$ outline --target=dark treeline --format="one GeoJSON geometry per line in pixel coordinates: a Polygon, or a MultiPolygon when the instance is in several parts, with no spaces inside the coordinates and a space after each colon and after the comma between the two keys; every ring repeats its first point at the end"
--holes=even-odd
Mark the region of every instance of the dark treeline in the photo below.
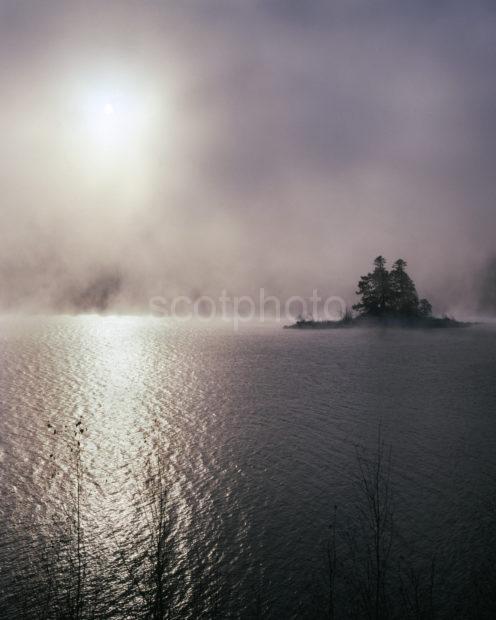
{"type": "Polygon", "coordinates": [[[379,255],[374,261],[374,267],[373,271],[361,277],[358,286],[357,294],[361,299],[359,303],[353,305],[353,309],[359,312],[362,316],[385,317],[410,317],[425,318],[432,315],[432,304],[425,298],[419,299],[415,284],[406,271],[407,264],[405,260],[401,259],[396,260],[391,270],[386,269],[386,259],[379,255]]]}
{"type": "MultiPolygon", "coordinates": [[[[195,593],[185,604],[179,592],[186,587],[178,570],[177,518],[165,460],[159,449],[148,461],[141,486],[137,491],[141,499],[134,515],[136,529],[132,535],[103,529],[106,540],[103,546],[97,542],[97,526],[86,512],[86,494],[89,478],[81,463],[81,446],[77,440],[72,448],[73,473],[66,513],[31,530],[25,523],[26,538],[22,546],[19,540],[10,541],[17,551],[12,552],[8,574],[3,566],[0,615],[1,619],[82,620],[105,618],[162,620],[168,618],[281,618],[280,602],[290,598],[286,592],[271,590],[270,580],[266,575],[244,606],[245,610],[234,616],[225,612],[222,605],[229,596],[229,584],[221,585],[218,600],[210,595],[207,603],[202,596],[208,571],[198,562],[198,583],[191,584],[195,593]]],[[[496,572],[490,547],[486,558],[475,558],[472,566],[455,579],[445,573],[447,558],[453,556],[454,549],[419,550],[423,542],[403,531],[396,517],[398,501],[392,477],[392,452],[379,433],[376,448],[372,453],[357,448],[354,477],[355,499],[340,506],[338,497],[333,514],[329,515],[328,536],[324,532],[319,572],[309,577],[311,593],[301,592],[305,604],[285,613],[288,618],[366,619],[375,620],[472,618],[488,619],[496,617],[496,572]]],[[[3,558],[9,543],[7,532],[2,532],[3,558]]],[[[493,524],[495,512],[488,509],[488,516],[493,524]]]]}
{"type": "Polygon", "coordinates": [[[356,291],[359,301],[346,311],[339,320],[315,320],[313,316],[307,317],[300,315],[294,324],[287,327],[296,328],[331,328],[380,325],[386,326],[423,327],[466,327],[469,323],[460,322],[447,316],[441,318],[433,316],[433,306],[427,298],[419,298],[415,283],[406,271],[407,263],[402,259],[397,259],[389,271],[386,260],[383,256],[379,256],[374,260],[372,271],[360,277],[356,291]]]}

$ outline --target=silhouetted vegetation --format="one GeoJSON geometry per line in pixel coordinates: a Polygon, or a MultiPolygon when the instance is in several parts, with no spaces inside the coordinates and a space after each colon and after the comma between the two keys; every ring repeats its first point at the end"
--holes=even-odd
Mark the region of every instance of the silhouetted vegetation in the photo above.
{"type": "Polygon", "coordinates": [[[383,317],[418,318],[425,318],[431,316],[432,306],[427,299],[419,299],[415,284],[406,271],[407,263],[402,259],[397,260],[389,272],[386,267],[386,259],[379,255],[374,261],[374,270],[361,277],[358,286],[357,294],[362,299],[352,307],[362,316],[383,317]]]}
{"type": "Polygon", "coordinates": [[[378,256],[374,261],[374,270],[360,277],[356,294],[360,297],[360,301],[351,307],[357,314],[356,318],[348,307],[340,320],[316,320],[312,317],[306,318],[300,316],[290,328],[322,329],[377,325],[388,326],[417,327],[461,327],[469,325],[446,316],[441,318],[432,316],[432,305],[427,298],[419,298],[414,281],[408,274],[406,270],[407,264],[405,260],[401,259],[396,260],[391,270],[386,269],[386,259],[382,256],[378,256]]]}
{"type": "Polygon", "coordinates": [[[328,581],[327,606],[329,618],[345,618],[379,620],[394,619],[430,619],[436,617],[434,609],[436,566],[434,553],[426,559],[409,549],[409,557],[405,559],[406,540],[395,519],[395,497],[392,479],[392,448],[384,443],[380,428],[375,451],[369,452],[357,448],[357,468],[354,477],[355,499],[341,510],[335,505],[326,552],[328,581]]]}
{"type": "MultiPolygon", "coordinates": [[[[116,553],[105,559],[99,556],[99,540],[90,540],[98,528],[91,521],[85,500],[88,481],[82,463],[80,446],[77,437],[71,446],[74,456],[71,498],[67,505],[67,513],[58,524],[48,523],[33,535],[30,544],[25,546],[26,556],[19,557],[12,575],[12,588],[0,603],[1,619],[86,620],[101,618],[135,618],[153,620],[188,617],[225,618],[214,599],[206,607],[193,600],[188,604],[199,607],[185,610],[177,596],[180,580],[177,571],[177,520],[170,494],[170,479],[161,453],[150,458],[139,491],[142,500],[136,507],[136,529],[131,529],[131,538],[118,532],[107,534],[116,553]]],[[[430,620],[436,618],[492,618],[496,609],[496,576],[489,553],[487,562],[480,558],[480,573],[461,575],[461,581],[450,585],[448,592],[439,586],[436,551],[427,557],[418,552],[407,540],[396,520],[397,497],[394,491],[391,447],[386,445],[379,430],[375,451],[356,449],[356,471],[352,479],[355,491],[354,498],[343,506],[335,505],[325,552],[326,569],[322,574],[322,593],[313,610],[296,610],[292,617],[370,620],[430,620]]],[[[268,582],[261,582],[245,606],[251,610],[247,618],[277,618],[270,605],[262,599],[268,582]]]]}

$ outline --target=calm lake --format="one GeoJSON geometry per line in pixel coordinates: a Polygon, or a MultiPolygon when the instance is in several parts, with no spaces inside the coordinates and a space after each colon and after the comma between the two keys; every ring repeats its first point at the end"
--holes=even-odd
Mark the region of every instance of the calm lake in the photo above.
{"type": "MultiPolygon", "coordinates": [[[[168,617],[191,618],[325,618],[329,525],[336,517],[336,530],[345,531],[353,519],[359,457],[377,452],[378,432],[391,453],[390,471],[395,523],[403,556],[427,565],[436,556],[439,605],[453,605],[445,617],[468,617],[456,607],[485,568],[485,557],[496,549],[496,326],[473,326],[467,329],[294,331],[266,325],[245,326],[238,333],[226,326],[174,322],[155,318],[83,316],[0,320],[0,617],[50,617],[48,594],[64,598],[60,589],[93,591],[98,617],[153,617],[139,614],[146,598],[147,549],[157,548],[152,527],[157,511],[153,492],[157,472],[166,491],[163,518],[167,523],[168,617]]],[[[88,603],[80,604],[77,617],[91,617],[88,603]]],[[[344,543],[338,543],[338,554],[346,553],[344,543]]]]}

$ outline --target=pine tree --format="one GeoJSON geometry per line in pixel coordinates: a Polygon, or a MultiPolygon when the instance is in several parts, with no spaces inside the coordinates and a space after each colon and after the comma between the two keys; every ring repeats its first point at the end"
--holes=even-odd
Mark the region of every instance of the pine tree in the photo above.
{"type": "Polygon", "coordinates": [[[366,275],[361,277],[356,294],[361,296],[361,302],[353,306],[353,309],[360,311],[363,314],[373,316],[379,316],[383,315],[389,311],[391,300],[390,296],[389,273],[386,268],[386,261],[383,256],[378,256],[374,261],[374,270],[366,275]]]}
{"type": "Polygon", "coordinates": [[[407,263],[402,259],[398,259],[394,264],[389,276],[391,303],[391,310],[393,314],[404,316],[414,316],[418,315],[418,307],[419,301],[418,296],[414,282],[406,272],[407,263]]]}
{"type": "Polygon", "coordinates": [[[390,272],[386,268],[386,260],[381,255],[374,260],[374,270],[366,275],[361,276],[356,293],[361,298],[359,303],[353,305],[353,309],[359,312],[363,316],[376,316],[380,317],[387,316],[404,318],[413,317],[425,318],[431,316],[432,308],[430,302],[426,299],[419,300],[415,285],[406,271],[407,264],[405,260],[401,259],[396,260],[390,272]]]}

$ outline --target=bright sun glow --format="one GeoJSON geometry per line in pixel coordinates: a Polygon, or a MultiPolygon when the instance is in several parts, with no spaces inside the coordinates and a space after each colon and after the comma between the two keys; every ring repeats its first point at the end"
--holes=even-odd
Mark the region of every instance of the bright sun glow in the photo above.
{"type": "Polygon", "coordinates": [[[140,199],[149,186],[149,175],[153,169],[152,163],[158,151],[172,156],[174,137],[169,89],[166,93],[161,82],[146,75],[138,75],[116,68],[112,71],[100,72],[91,68],[76,74],[67,84],[64,92],[68,113],[64,118],[70,154],[74,157],[89,182],[113,183],[118,177],[120,186],[125,187],[127,200],[131,201],[140,199]]]}
{"type": "Polygon", "coordinates": [[[112,154],[112,159],[119,158],[127,153],[136,152],[145,144],[152,134],[152,100],[136,85],[125,85],[120,87],[88,89],[81,97],[82,117],[83,122],[80,128],[84,140],[87,144],[88,154],[92,157],[102,154],[112,154]]]}
{"type": "Polygon", "coordinates": [[[89,136],[96,147],[109,148],[122,147],[128,145],[132,146],[139,137],[144,124],[143,111],[139,109],[138,103],[132,96],[115,93],[110,96],[105,94],[95,94],[89,97],[86,109],[86,123],[89,136]]]}
{"type": "Polygon", "coordinates": [[[108,116],[112,116],[115,112],[114,107],[112,104],[113,103],[107,102],[109,103],[106,103],[103,110],[106,115],[108,116]]]}

